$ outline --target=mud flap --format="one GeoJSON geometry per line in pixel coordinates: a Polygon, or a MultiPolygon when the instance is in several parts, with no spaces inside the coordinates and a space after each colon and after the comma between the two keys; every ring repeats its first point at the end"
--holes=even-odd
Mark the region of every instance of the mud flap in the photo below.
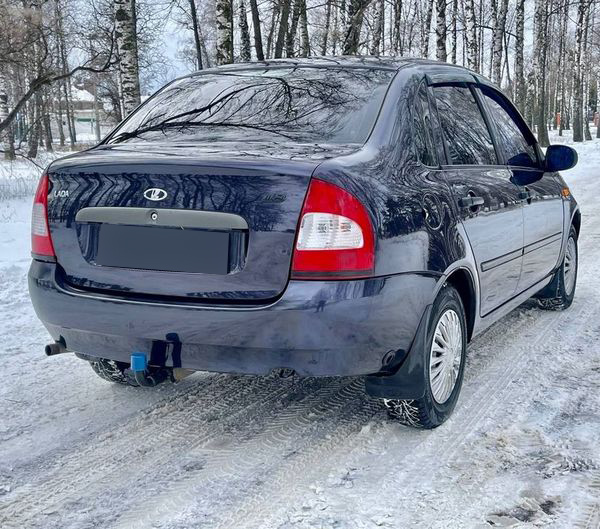
{"type": "Polygon", "coordinates": [[[365,389],[370,396],[378,398],[413,400],[424,397],[426,387],[425,366],[425,353],[428,335],[428,325],[432,308],[432,305],[428,305],[420,321],[414,340],[408,353],[396,372],[391,375],[377,375],[367,376],[365,380],[365,389]]]}

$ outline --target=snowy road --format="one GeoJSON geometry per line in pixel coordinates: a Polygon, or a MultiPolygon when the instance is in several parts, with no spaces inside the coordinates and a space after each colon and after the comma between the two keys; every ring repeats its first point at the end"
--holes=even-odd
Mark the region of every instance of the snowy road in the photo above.
{"type": "Polygon", "coordinates": [[[598,529],[600,522],[600,207],[600,141],[580,147],[580,165],[565,175],[583,210],[578,292],[571,310],[545,313],[529,301],[471,343],[463,395],[451,421],[433,432],[417,431],[387,421],[378,403],[365,397],[359,379],[290,379],[239,377],[198,373],[177,384],[150,390],[114,386],[97,378],[86,363],[67,355],[45,359],[42,348],[49,338],[33,313],[26,291],[30,199],[0,201],[0,328],[3,332],[0,397],[0,528],[134,528],[331,528],[420,527],[451,528],[506,526],[598,529]]]}

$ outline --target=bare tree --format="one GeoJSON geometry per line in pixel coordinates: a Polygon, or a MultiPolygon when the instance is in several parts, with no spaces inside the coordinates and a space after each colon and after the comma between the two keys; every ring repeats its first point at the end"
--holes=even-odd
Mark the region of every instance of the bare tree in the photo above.
{"type": "Polygon", "coordinates": [[[447,35],[446,18],[446,0],[436,0],[436,58],[441,61],[447,61],[446,39],[447,35]]]}
{"type": "Polygon", "coordinates": [[[249,29],[248,24],[246,10],[244,0],[240,0],[239,7],[239,24],[241,41],[241,45],[240,56],[243,62],[247,62],[251,60],[251,49],[249,29]]]}
{"type": "Polygon", "coordinates": [[[427,9],[425,19],[422,30],[422,39],[421,56],[424,58],[428,58],[429,54],[429,46],[431,25],[433,8],[434,0],[427,0],[427,9]]]}
{"type": "MultiPolygon", "coordinates": [[[[6,130],[0,138],[4,144],[4,156],[6,160],[15,160],[14,142],[12,134],[12,128],[6,130]]],[[[5,121],[8,116],[8,98],[7,91],[5,87],[5,82],[2,76],[0,76],[0,122],[5,121]]]]}
{"type": "Polygon", "coordinates": [[[516,28],[515,51],[515,100],[520,112],[524,114],[525,110],[525,103],[526,95],[524,71],[524,29],[525,7],[525,0],[516,0],[516,28]]]}
{"type": "Polygon", "coordinates": [[[290,11],[290,6],[291,0],[280,0],[280,10],[281,16],[279,26],[279,30],[277,35],[277,39],[275,44],[274,57],[277,58],[281,58],[283,55],[283,51],[286,38],[288,30],[288,26],[290,11]]]}
{"type": "Polygon", "coordinates": [[[379,55],[383,33],[385,20],[385,5],[384,0],[376,0],[375,5],[375,23],[373,31],[373,39],[371,43],[370,54],[373,55],[379,55]]]}
{"type": "Polygon", "coordinates": [[[233,63],[233,17],[232,0],[216,0],[216,23],[217,31],[216,54],[216,61],[218,65],[233,63]]]}
{"type": "Polygon", "coordinates": [[[548,20],[548,4],[546,0],[535,0],[534,21],[534,64],[536,96],[535,123],[537,131],[538,140],[541,146],[545,147],[549,145],[546,110],[547,108],[546,85],[546,63],[548,44],[547,34],[548,20]]]}
{"type": "Polygon", "coordinates": [[[508,0],[493,0],[492,3],[493,34],[492,51],[492,80],[498,84],[500,84],[502,80],[502,69],[503,43],[506,31],[506,22],[508,6],[508,0]]]}
{"type": "Polygon", "coordinates": [[[457,55],[458,33],[457,23],[458,19],[458,0],[453,0],[452,4],[451,27],[451,61],[453,64],[457,64],[457,55]]]}
{"type": "Polygon", "coordinates": [[[301,0],[300,13],[300,21],[301,43],[301,57],[308,57],[311,53],[310,40],[309,36],[308,23],[307,11],[306,0],[301,0]]]}
{"type": "Polygon", "coordinates": [[[189,0],[190,11],[190,15],[194,37],[195,48],[197,65],[198,70],[203,70],[202,49],[202,40],[198,23],[198,19],[196,5],[196,0],[189,0]]]}
{"type": "Polygon", "coordinates": [[[253,29],[255,47],[255,51],[257,58],[257,60],[262,61],[265,59],[263,47],[260,17],[257,2],[257,0],[249,0],[251,9],[253,29]]]}
{"type": "Polygon", "coordinates": [[[136,4],[135,0],[114,0],[115,18],[115,36],[119,58],[119,65],[121,80],[121,89],[123,104],[123,110],[125,115],[129,114],[132,110],[140,104],[140,87],[138,54],[136,20],[136,4]]]}
{"type": "Polygon", "coordinates": [[[321,47],[321,54],[326,56],[328,47],[328,40],[330,29],[331,24],[332,4],[333,0],[327,0],[326,5],[326,10],[325,23],[321,47]]]}
{"type": "Polygon", "coordinates": [[[479,71],[478,50],[477,23],[477,14],[475,8],[475,4],[474,0],[466,0],[465,8],[467,20],[467,30],[466,34],[467,40],[467,60],[469,68],[475,71],[479,71]]]}
{"type": "Polygon", "coordinates": [[[586,14],[589,7],[589,0],[579,0],[578,5],[576,27],[576,46],[575,63],[574,86],[573,123],[573,142],[579,142],[583,141],[583,67],[584,39],[584,27],[586,19],[586,14]]]}
{"type": "Polygon", "coordinates": [[[343,50],[343,55],[353,55],[358,53],[361,32],[364,18],[364,14],[371,1],[372,0],[350,0],[349,6],[347,23],[345,31],[343,50]]]}

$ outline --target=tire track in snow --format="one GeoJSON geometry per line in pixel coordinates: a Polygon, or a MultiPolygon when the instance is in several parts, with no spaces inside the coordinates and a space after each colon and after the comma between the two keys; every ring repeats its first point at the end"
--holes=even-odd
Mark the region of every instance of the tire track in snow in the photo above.
{"type": "MultiPolygon", "coordinates": [[[[575,523],[574,527],[578,529],[600,529],[600,500],[596,500],[585,505],[579,518],[575,523]]],[[[593,493],[596,498],[600,497],[600,472],[596,472],[591,480],[589,487],[591,488],[593,493]]]]}
{"type": "MultiPolygon", "coordinates": [[[[381,434],[373,441],[356,436],[338,447],[337,453],[342,461],[335,460],[335,464],[305,468],[301,475],[301,480],[295,481],[293,489],[282,496],[281,491],[289,488],[289,472],[285,463],[278,471],[278,477],[270,476],[268,490],[261,493],[262,502],[256,499],[256,494],[251,494],[244,504],[237,508],[237,512],[228,516],[218,527],[230,527],[259,528],[283,523],[289,514],[290,504],[294,504],[303,494],[312,482],[328,471],[335,472],[335,468],[362,468],[373,463],[373,456],[369,455],[369,460],[365,460],[364,452],[374,453],[385,452],[386,448],[377,445],[387,444],[385,439],[381,439],[381,434]],[[361,453],[349,463],[345,455],[359,448],[361,453]]],[[[434,434],[404,429],[405,436],[396,441],[405,455],[399,461],[414,459],[415,452],[428,442],[434,434]]],[[[377,501],[381,503],[382,486],[393,490],[391,502],[397,501],[398,482],[381,484],[386,472],[380,472],[373,481],[377,483],[377,501]]],[[[491,391],[501,389],[507,377],[514,373],[515,369],[506,369],[508,375],[497,380],[491,391]]],[[[538,336],[542,336],[553,323],[540,321],[538,336]]],[[[471,431],[468,424],[457,428],[465,428],[465,432],[459,431],[455,436],[454,442],[471,431]]],[[[482,390],[475,393],[470,401],[480,402],[482,390]]],[[[415,477],[422,475],[418,463],[413,473],[415,477]]],[[[308,460],[302,454],[299,458],[303,464],[308,460]]],[[[520,326],[526,326],[529,322],[521,319],[520,326]]],[[[385,468],[386,464],[382,463],[379,468],[385,468]]],[[[353,502],[357,499],[352,497],[349,501],[353,502]]],[[[551,317],[555,314],[544,313],[551,317]]],[[[438,447],[438,438],[434,442],[438,447]]],[[[395,463],[399,462],[396,458],[395,463]]]]}
{"type": "MultiPolygon", "coordinates": [[[[139,505],[120,519],[117,528],[147,527],[153,524],[160,525],[161,521],[173,520],[174,516],[185,512],[185,508],[209,490],[211,495],[211,508],[209,513],[203,513],[198,518],[214,520],[217,504],[219,513],[227,512],[237,493],[261,493],[261,487],[254,487],[253,483],[264,478],[271,481],[281,466],[286,468],[287,479],[304,469],[309,460],[326,457],[327,451],[335,448],[335,442],[358,430],[374,415],[383,411],[378,402],[370,401],[364,392],[362,379],[349,379],[339,388],[325,388],[324,392],[312,395],[288,407],[283,415],[268,423],[266,428],[250,439],[237,445],[235,451],[221,451],[214,455],[208,465],[182,480],[176,481],[166,488],[159,482],[160,495],[153,498],[153,505],[148,509],[148,505],[139,505]],[[285,463],[291,456],[295,464],[291,466],[285,463]]],[[[220,527],[215,520],[211,527],[220,527]]],[[[224,525],[232,528],[236,525],[224,525]]]]}
{"type": "MultiPolygon", "coordinates": [[[[397,503],[399,490],[410,490],[415,481],[427,480],[427,474],[423,472],[434,451],[437,456],[440,446],[448,447],[444,452],[444,460],[450,460],[458,447],[469,436],[474,433],[494,404],[498,406],[503,396],[509,391],[508,387],[528,357],[528,353],[547,335],[547,331],[556,324],[557,320],[574,321],[580,316],[573,311],[562,313],[554,313],[542,312],[536,317],[535,342],[523,347],[508,358],[495,359],[495,366],[485,368],[483,375],[474,377],[470,384],[475,390],[466,398],[460,401],[454,417],[443,428],[443,436],[436,435],[441,429],[434,433],[418,432],[424,435],[411,435],[407,440],[404,436],[393,443],[405,456],[393,459],[395,465],[407,462],[406,466],[382,472],[370,473],[370,482],[377,483],[376,491],[365,491],[365,495],[355,494],[344,503],[352,503],[355,512],[369,512],[368,505],[381,504],[386,508],[397,503]],[[471,408],[477,408],[476,413],[471,415],[471,408]],[[482,386],[482,377],[487,381],[482,386]],[[372,497],[372,493],[376,494],[376,498],[372,497]]],[[[244,508],[235,521],[238,525],[246,528],[268,526],[283,522],[289,511],[290,497],[284,497],[280,502],[278,514],[270,516],[264,512],[253,513],[244,508]]],[[[373,456],[364,457],[364,451],[377,453],[377,445],[381,445],[381,452],[385,460],[385,451],[392,451],[393,447],[388,444],[386,439],[378,439],[376,443],[362,447],[361,454],[350,462],[342,461],[312,474],[322,475],[327,469],[334,471],[336,467],[349,468],[367,468],[373,465],[373,456]]],[[[273,497],[267,494],[269,499],[265,508],[273,512],[273,497]]],[[[514,333],[511,341],[518,341],[523,338],[514,333]]],[[[512,350],[509,344],[505,344],[500,350],[512,350]]],[[[378,468],[386,468],[388,462],[382,462],[378,468]]],[[[301,497],[302,493],[296,490],[296,497],[301,497]]],[[[236,527],[235,522],[229,527],[236,527]]],[[[524,326],[529,322],[523,321],[524,326]]]]}
{"type": "Polygon", "coordinates": [[[34,519],[40,512],[49,511],[73,499],[81,501],[82,497],[91,497],[104,491],[107,483],[116,484],[125,477],[131,479],[135,474],[159,467],[191,447],[209,443],[222,429],[249,414],[254,416],[289,391],[289,383],[272,377],[230,377],[217,392],[201,395],[194,403],[189,395],[184,399],[176,399],[155,410],[144,414],[143,418],[106,435],[99,443],[86,444],[80,451],[76,448],[57,462],[51,471],[40,479],[17,489],[3,498],[0,510],[0,526],[5,527],[24,527],[24,522],[34,519]],[[205,431],[202,436],[196,434],[208,425],[213,425],[215,432],[205,431]],[[213,420],[225,414],[225,419],[220,421],[213,420]],[[173,406],[180,403],[184,406],[173,410],[173,406]],[[23,511],[23,505],[28,505],[27,511],[23,511]]]}

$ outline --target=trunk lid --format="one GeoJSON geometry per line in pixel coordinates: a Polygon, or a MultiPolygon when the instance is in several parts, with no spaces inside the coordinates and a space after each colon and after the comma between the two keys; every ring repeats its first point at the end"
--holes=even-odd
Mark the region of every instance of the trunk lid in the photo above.
{"type": "Polygon", "coordinates": [[[277,297],[287,285],[298,219],[313,170],[330,151],[312,146],[309,153],[299,153],[296,145],[291,155],[280,150],[267,156],[230,147],[226,153],[211,147],[212,153],[193,147],[152,145],[141,151],[140,146],[124,145],[96,149],[68,157],[53,163],[48,172],[51,184],[48,209],[49,223],[58,262],[68,283],[76,287],[110,292],[222,301],[232,300],[259,301],[277,297]]]}

